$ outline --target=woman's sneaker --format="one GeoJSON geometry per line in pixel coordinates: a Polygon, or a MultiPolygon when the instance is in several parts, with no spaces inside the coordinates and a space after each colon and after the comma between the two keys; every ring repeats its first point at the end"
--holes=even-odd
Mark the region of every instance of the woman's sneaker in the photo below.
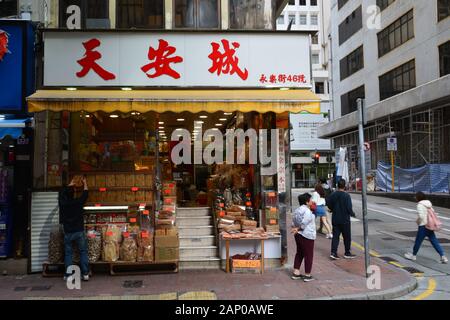
{"type": "Polygon", "coordinates": [[[444,256],[442,256],[441,259],[441,263],[446,264],[448,263],[448,258],[444,256]]]}
{"type": "Polygon", "coordinates": [[[351,253],[348,253],[344,255],[344,258],[347,259],[355,259],[356,257],[357,256],[351,253]]]}
{"type": "Polygon", "coordinates": [[[303,281],[305,282],[309,282],[315,280],[315,277],[314,279],[311,275],[309,276],[304,276],[303,281]]]}
{"type": "Polygon", "coordinates": [[[333,235],[331,234],[327,234],[326,237],[328,239],[332,239],[333,237],[333,235]]]}
{"type": "Polygon", "coordinates": [[[297,275],[293,274],[291,277],[292,280],[300,280],[304,278],[306,276],[299,274],[301,275],[297,275]]]}
{"type": "Polygon", "coordinates": [[[405,258],[409,260],[416,261],[416,256],[411,253],[406,253],[404,256],[405,258]]]}
{"type": "Polygon", "coordinates": [[[334,260],[338,260],[341,258],[336,254],[332,253],[330,256],[331,259],[334,260]]]}

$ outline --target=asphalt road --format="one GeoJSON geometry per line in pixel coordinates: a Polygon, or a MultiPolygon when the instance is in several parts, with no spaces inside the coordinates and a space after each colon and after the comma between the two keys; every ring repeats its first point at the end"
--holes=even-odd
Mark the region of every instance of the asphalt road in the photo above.
{"type": "MultiPolygon", "coordinates": [[[[417,228],[415,221],[417,217],[416,203],[380,197],[368,196],[369,247],[373,254],[379,255],[393,264],[403,268],[411,267],[417,270],[409,270],[417,275],[419,285],[418,289],[401,299],[429,300],[428,299],[450,300],[450,264],[443,264],[439,263],[440,258],[427,239],[423,243],[415,262],[407,260],[402,256],[407,252],[412,252],[417,228]]],[[[364,254],[358,249],[363,243],[362,204],[360,195],[352,194],[354,210],[357,216],[352,223],[352,235],[356,249],[355,254],[364,254]]],[[[435,207],[443,223],[443,229],[436,234],[448,258],[450,255],[450,209],[435,207]]]]}

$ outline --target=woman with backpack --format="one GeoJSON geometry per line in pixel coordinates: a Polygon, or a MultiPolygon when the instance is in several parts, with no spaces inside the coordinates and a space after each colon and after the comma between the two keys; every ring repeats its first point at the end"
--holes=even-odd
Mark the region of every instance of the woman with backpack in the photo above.
{"type": "Polygon", "coordinates": [[[425,194],[421,192],[416,193],[418,217],[417,222],[418,226],[418,232],[416,236],[415,244],[412,253],[406,253],[404,258],[414,261],[416,260],[416,256],[424,239],[428,237],[435,250],[438,252],[441,258],[440,263],[448,263],[448,260],[435,234],[435,231],[439,230],[441,223],[437,217],[435,212],[430,201],[426,199],[425,194]]]}

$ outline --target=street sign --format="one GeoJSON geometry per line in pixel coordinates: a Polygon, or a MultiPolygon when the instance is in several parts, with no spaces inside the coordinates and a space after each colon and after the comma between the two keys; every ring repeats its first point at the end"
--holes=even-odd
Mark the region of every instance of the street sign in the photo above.
{"type": "Polygon", "coordinates": [[[389,138],[387,138],[387,151],[397,151],[397,138],[393,137],[389,138]]]}

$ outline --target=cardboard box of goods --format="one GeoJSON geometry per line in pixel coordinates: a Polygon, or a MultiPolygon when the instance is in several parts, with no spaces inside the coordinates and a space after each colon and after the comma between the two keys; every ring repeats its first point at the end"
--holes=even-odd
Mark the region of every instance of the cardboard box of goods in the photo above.
{"type": "Polygon", "coordinates": [[[153,176],[149,174],[146,174],[144,177],[144,187],[153,187],[153,176]]]}
{"type": "Polygon", "coordinates": [[[135,177],[135,181],[134,185],[137,187],[144,187],[145,185],[145,175],[143,174],[136,174],[135,177]]]}
{"type": "Polygon", "coordinates": [[[158,236],[162,236],[166,235],[166,230],[163,228],[159,228],[155,230],[155,237],[158,236]]]}
{"type": "Polygon", "coordinates": [[[236,217],[234,216],[230,216],[226,215],[221,218],[227,220],[232,220],[232,221],[236,220],[236,217]]]}
{"type": "Polygon", "coordinates": [[[175,197],[177,196],[165,196],[163,199],[163,205],[176,205],[177,198],[175,197]]]}
{"type": "Polygon", "coordinates": [[[238,216],[241,216],[241,212],[230,211],[226,211],[226,214],[230,216],[236,216],[234,217],[238,216]]]}
{"type": "Polygon", "coordinates": [[[178,236],[178,228],[174,226],[173,227],[167,228],[165,228],[166,234],[168,236],[178,236]]]}
{"type": "Polygon", "coordinates": [[[170,212],[175,213],[176,209],[176,205],[174,204],[172,205],[163,205],[162,210],[162,211],[166,211],[170,212]]]}
{"type": "Polygon", "coordinates": [[[106,187],[106,176],[104,175],[96,175],[96,187],[100,188],[102,187],[106,187]]]}
{"type": "Polygon", "coordinates": [[[242,220],[242,225],[245,226],[252,226],[256,227],[257,225],[257,221],[251,220],[242,220]]]}
{"type": "Polygon", "coordinates": [[[156,248],[161,247],[179,247],[179,239],[178,234],[176,235],[156,235],[155,238],[155,246],[156,248]]]}
{"type": "Polygon", "coordinates": [[[179,248],[177,247],[155,247],[155,261],[158,262],[171,261],[178,260],[179,258],[179,248]]]}
{"type": "Polygon", "coordinates": [[[115,184],[115,175],[111,174],[107,175],[106,176],[106,187],[113,187],[117,186],[115,184]]]}
{"type": "Polygon", "coordinates": [[[130,187],[134,187],[135,185],[135,178],[134,174],[127,174],[126,176],[125,183],[126,185],[124,186],[130,187]]]}
{"type": "Polygon", "coordinates": [[[115,176],[115,181],[116,187],[126,187],[126,175],[124,174],[118,174],[116,175],[115,176]]]}

